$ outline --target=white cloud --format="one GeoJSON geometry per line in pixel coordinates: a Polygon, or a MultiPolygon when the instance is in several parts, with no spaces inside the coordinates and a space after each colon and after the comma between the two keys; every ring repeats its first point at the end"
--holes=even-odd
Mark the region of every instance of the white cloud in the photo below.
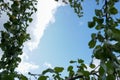
{"type": "Polygon", "coordinates": [[[56,11],[62,4],[54,1],[55,0],[39,0],[38,3],[37,8],[38,10],[34,18],[32,19],[36,21],[32,24],[33,25],[28,28],[28,32],[30,33],[31,39],[31,40],[26,43],[26,44],[28,48],[28,49],[32,51],[33,49],[37,48],[41,38],[42,38],[43,35],[45,30],[48,26],[49,23],[54,23],[55,21],[54,15],[56,11]]]}
{"type": "Polygon", "coordinates": [[[53,68],[52,64],[51,64],[47,62],[46,61],[43,65],[44,67],[49,68],[53,68]]]}
{"type": "MultiPolygon", "coordinates": [[[[55,21],[54,15],[56,11],[58,8],[58,7],[62,6],[62,4],[54,1],[55,0],[38,0],[37,10],[38,8],[37,12],[33,17],[33,22],[30,26],[29,28],[28,26],[28,32],[30,33],[31,39],[30,41],[29,39],[29,41],[25,43],[23,52],[24,52],[22,56],[21,55],[22,61],[19,65],[17,69],[17,71],[18,71],[24,74],[25,73],[29,72],[30,70],[34,70],[39,68],[39,66],[32,63],[24,61],[26,60],[28,61],[29,57],[27,53],[29,52],[29,49],[31,51],[36,48],[37,48],[41,38],[42,38],[43,35],[45,30],[50,23],[54,23],[55,21]]],[[[46,62],[43,64],[43,66],[48,68],[52,68],[52,65],[46,62]]]]}
{"type": "Polygon", "coordinates": [[[29,72],[30,70],[34,70],[39,68],[39,66],[35,64],[28,62],[21,62],[16,70],[23,74],[25,74],[29,72]]]}
{"type": "MultiPolygon", "coordinates": [[[[93,64],[95,64],[96,68],[97,66],[96,71],[99,69],[98,65],[100,64],[100,60],[94,58],[93,60],[93,64]]],[[[88,64],[86,64],[87,66],[87,70],[90,71],[94,70],[95,68],[94,69],[90,68],[88,64]]]]}
{"type": "Polygon", "coordinates": [[[94,63],[97,67],[100,63],[100,60],[94,58],[93,61],[93,65],[94,63]]]}
{"type": "Polygon", "coordinates": [[[28,60],[29,58],[29,57],[25,52],[25,51],[23,51],[24,53],[21,55],[20,54],[20,58],[24,60],[28,60]]]}

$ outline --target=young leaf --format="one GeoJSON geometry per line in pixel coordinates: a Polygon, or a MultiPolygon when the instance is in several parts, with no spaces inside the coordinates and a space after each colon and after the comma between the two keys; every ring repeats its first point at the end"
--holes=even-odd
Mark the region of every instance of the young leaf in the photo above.
{"type": "Polygon", "coordinates": [[[73,70],[73,66],[69,66],[67,70],[68,71],[72,71],[73,70]]]}
{"type": "Polygon", "coordinates": [[[93,68],[91,69],[95,68],[95,65],[91,63],[90,66],[90,68],[93,68]]]}
{"type": "Polygon", "coordinates": [[[62,67],[56,67],[55,66],[54,71],[58,73],[63,71],[65,69],[62,67]]]}
{"type": "Polygon", "coordinates": [[[76,63],[76,61],[71,60],[70,63],[76,63]]]}
{"type": "Polygon", "coordinates": [[[84,60],[80,59],[78,59],[78,63],[80,63],[80,64],[84,62],[84,60]]]}
{"type": "Polygon", "coordinates": [[[96,44],[96,40],[93,40],[93,39],[88,43],[89,47],[90,48],[94,48],[94,47],[96,44]]]}
{"type": "Polygon", "coordinates": [[[47,76],[41,76],[37,79],[40,80],[47,80],[47,76]]]}
{"type": "Polygon", "coordinates": [[[44,75],[49,72],[52,73],[54,73],[54,70],[49,68],[45,70],[41,73],[44,75]]]}

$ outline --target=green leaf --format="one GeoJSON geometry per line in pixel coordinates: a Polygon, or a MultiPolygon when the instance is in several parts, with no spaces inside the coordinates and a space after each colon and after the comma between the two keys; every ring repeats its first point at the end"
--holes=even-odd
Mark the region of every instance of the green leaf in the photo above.
{"type": "Polygon", "coordinates": [[[90,73],[89,71],[82,71],[83,75],[89,77],[90,73]]]}
{"type": "Polygon", "coordinates": [[[72,71],[73,70],[73,66],[69,66],[67,70],[68,71],[72,71]]]}
{"type": "Polygon", "coordinates": [[[110,13],[114,15],[118,13],[118,11],[115,7],[111,7],[110,9],[110,13]]]}
{"type": "Polygon", "coordinates": [[[101,50],[99,53],[95,53],[94,55],[96,59],[101,59],[105,57],[103,56],[102,55],[101,50]]]}
{"type": "Polygon", "coordinates": [[[0,80],[14,80],[14,76],[16,75],[12,74],[8,74],[8,73],[4,71],[0,73],[0,80]]]}
{"type": "Polygon", "coordinates": [[[21,76],[21,80],[28,80],[28,78],[26,76],[22,75],[21,76]]]}
{"type": "Polygon", "coordinates": [[[102,25],[102,24],[104,21],[104,19],[98,18],[97,19],[97,23],[102,25]]]}
{"type": "Polygon", "coordinates": [[[55,66],[54,71],[58,73],[63,71],[65,69],[62,67],[56,67],[55,66]]]}
{"type": "Polygon", "coordinates": [[[31,18],[29,18],[29,22],[32,22],[34,20],[31,18]]]}
{"type": "Polygon", "coordinates": [[[91,69],[92,67],[92,69],[96,67],[94,63],[93,65],[91,62],[90,67],[91,69]]]}
{"type": "Polygon", "coordinates": [[[70,63],[76,63],[76,61],[71,60],[70,63]]]}
{"type": "Polygon", "coordinates": [[[47,69],[42,72],[43,76],[44,75],[49,72],[52,73],[54,73],[54,70],[50,68],[47,69]]]}
{"type": "Polygon", "coordinates": [[[103,48],[99,45],[97,45],[94,50],[93,52],[95,57],[95,58],[100,59],[102,59],[106,56],[103,56],[104,50],[103,52],[103,48]]]}
{"type": "Polygon", "coordinates": [[[4,24],[4,28],[8,31],[9,30],[11,26],[9,22],[8,22],[4,24]]]}
{"type": "Polygon", "coordinates": [[[97,17],[98,16],[101,17],[102,15],[102,10],[95,9],[95,13],[97,17]]]}
{"type": "Polygon", "coordinates": [[[40,80],[47,80],[48,77],[46,76],[41,76],[37,79],[40,80]]]}
{"type": "Polygon", "coordinates": [[[106,79],[107,80],[116,80],[116,79],[113,74],[109,75],[108,75],[106,79]]]}
{"type": "Polygon", "coordinates": [[[78,63],[80,63],[80,64],[84,62],[84,60],[80,59],[78,59],[78,63]]]}
{"type": "Polygon", "coordinates": [[[110,61],[109,61],[106,63],[107,69],[108,74],[114,74],[114,70],[113,66],[114,64],[110,61]]]}
{"type": "Polygon", "coordinates": [[[120,43],[117,43],[112,46],[113,51],[120,53],[120,43]]]}
{"type": "Polygon", "coordinates": [[[86,65],[82,63],[81,66],[83,68],[87,69],[87,66],[86,65]]]}
{"type": "Polygon", "coordinates": [[[88,43],[89,47],[90,48],[94,48],[96,44],[96,40],[93,40],[93,39],[88,43]]]}
{"type": "Polygon", "coordinates": [[[99,71],[99,75],[102,76],[103,76],[105,71],[104,71],[103,67],[100,67],[98,71],[99,71]]]}
{"type": "Polygon", "coordinates": [[[111,39],[113,40],[120,41],[120,30],[118,29],[112,29],[111,39]]]}
{"type": "Polygon", "coordinates": [[[95,26],[95,22],[88,22],[88,26],[89,28],[93,28],[95,26]]]}
{"type": "Polygon", "coordinates": [[[120,19],[116,19],[118,23],[120,23],[120,19]]]}
{"type": "Polygon", "coordinates": [[[92,33],[91,36],[92,39],[96,39],[96,33],[92,33]]]}
{"type": "Polygon", "coordinates": [[[98,33],[97,37],[100,42],[104,42],[104,37],[99,33],[98,33]]]}
{"type": "Polygon", "coordinates": [[[96,30],[100,30],[104,28],[105,26],[102,24],[98,24],[95,28],[96,30]]]}

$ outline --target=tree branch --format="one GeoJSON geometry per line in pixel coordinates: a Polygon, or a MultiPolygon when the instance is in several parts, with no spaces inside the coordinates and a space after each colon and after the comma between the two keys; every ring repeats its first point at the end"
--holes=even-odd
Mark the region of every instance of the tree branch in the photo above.
{"type": "Polygon", "coordinates": [[[73,77],[69,79],[66,80],[74,80],[80,78],[85,78],[82,76],[76,76],[74,77],[73,77]]]}

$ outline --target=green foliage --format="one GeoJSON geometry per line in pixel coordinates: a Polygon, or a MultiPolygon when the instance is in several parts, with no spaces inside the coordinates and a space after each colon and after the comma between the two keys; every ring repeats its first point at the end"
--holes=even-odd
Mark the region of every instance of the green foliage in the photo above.
{"type": "Polygon", "coordinates": [[[3,72],[2,74],[1,72],[1,78],[0,80],[14,80],[15,77],[19,77],[17,78],[24,80],[29,80],[23,75],[15,76],[18,74],[14,73],[15,68],[19,66],[18,65],[21,61],[21,57],[20,59],[19,55],[22,55],[23,51],[22,53],[23,43],[26,41],[30,39],[30,37],[28,33],[26,31],[27,28],[29,23],[33,21],[32,20],[31,16],[36,10],[35,6],[36,2],[36,0],[14,0],[6,1],[2,0],[2,1],[0,0],[0,11],[2,15],[2,11],[5,12],[9,19],[9,20],[5,22],[3,26],[4,26],[5,30],[0,32],[1,34],[1,40],[0,47],[4,53],[2,56],[1,60],[0,61],[0,68],[3,72]],[[5,70],[6,73],[4,73],[5,70]]]}
{"type": "MultiPolygon", "coordinates": [[[[88,23],[89,28],[94,28],[99,31],[97,32],[99,33],[93,33],[91,36],[92,39],[91,40],[89,43],[89,47],[92,48],[93,48],[93,56],[101,61],[100,66],[98,70],[99,71],[99,75],[98,79],[101,80],[114,80],[119,78],[120,77],[115,75],[120,75],[119,71],[118,69],[116,73],[116,69],[120,64],[119,60],[116,54],[119,53],[120,49],[118,49],[118,48],[120,41],[119,36],[120,32],[119,28],[116,27],[120,26],[117,24],[119,24],[119,20],[115,20],[112,16],[118,14],[118,10],[115,6],[115,3],[119,1],[111,0],[104,0],[105,4],[103,5],[102,9],[96,9],[95,11],[95,15],[97,15],[93,17],[93,21],[88,23]],[[118,43],[113,43],[114,41],[118,43]],[[111,74],[116,74],[114,75],[111,74]],[[114,66],[115,65],[117,66],[114,66]]],[[[94,69],[94,66],[90,65],[92,69],[92,66],[94,69]]]]}
{"type": "Polygon", "coordinates": [[[59,73],[63,71],[65,69],[62,67],[55,67],[54,70],[56,73],[59,73]]]}
{"type": "Polygon", "coordinates": [[[80,4],[85,0],[69,0],[70,6],[73,8],[75,12],[78,16],[78,17],[82,17],[83,15],[82,9],[82,5],[80,4]]]}
{"type": "Polygon", "coordinates": [[[94,63],[93,65],[91,62],[90,67],[90,68],[94,69],[96,67],[94,63]]]}
{"type": "Polygon", "coordinates": [[[89,29],[90,28],[91,28],[95,26],[95,22],[88,22],[89,29]]]}
{"type": "Polygon", "coordinates": [[[41,76],[37,79],[40,80],[47,80],[47,76],[41,76]]]}

